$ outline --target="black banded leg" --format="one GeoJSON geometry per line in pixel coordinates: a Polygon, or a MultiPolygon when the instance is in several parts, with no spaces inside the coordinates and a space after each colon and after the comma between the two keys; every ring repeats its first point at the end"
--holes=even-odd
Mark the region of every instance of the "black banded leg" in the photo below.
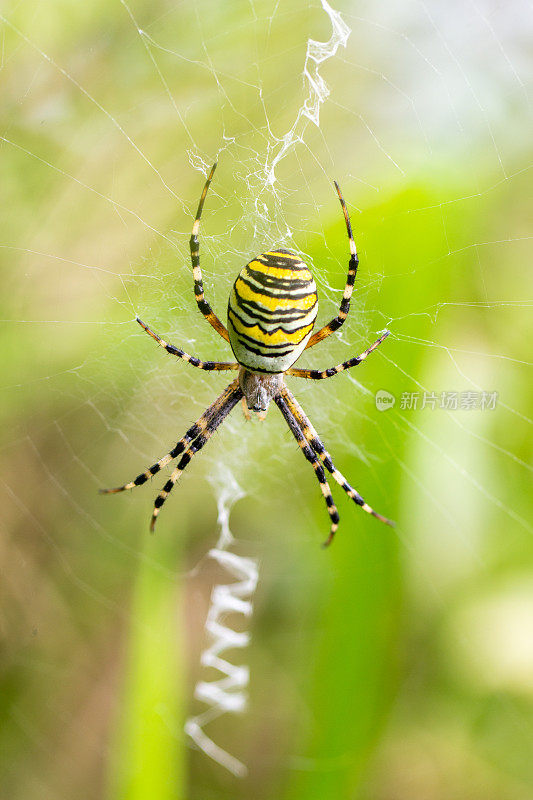
{"type": "Polygon", "coordinates": [[[327,539],[322,545],[325,547],[329,546],[332,541],[338,527],[339,517],[330,489],[325,476],[324,470],[313,450],[306,441],[298,422],[288,405],[284,397],[280,393],[274,399],[290,429],[299,445],[305,457],[312,465],[326,503],[331,522],[331,526],[329,535],[327,539]]]}
{"type": "Polygon", "coordinates": [[[211,169],[203,189],[192,230],[190,241],[190,246],[193,274],[195,299],[201,312],[214,329],[218,332],[221,337],[229,341],[228,331],[223,324],[212,310],[205,298],[204,292],[202,275],[200,267],[199,244],[199,235],[200,221],[203,209],[204,201],[217,165],[216,162],[211,169]]]}
{"type": "Polygon", "coordinates": [[[242,397],[242,392],[236,381],[232,385],[232,391],[214,415],[204,430],[194,440],[179,462],[161,491],[155,500],[154,509],[150,524],[150,530],[153,532],[157,518],[163,505],[168,497],[176,482],[193,457],[206,443],[214,432],[220,425],[242,397]]]}
{"type": "Polygon", "coordinates": [[[170,354],[174,355],[192,365],[206,371],[237,370],[240,366],[235,362],[225,362],[203,361],[168,343],[162,339],[154,332],[137,316],[136,320],[143,329],[162,347],[170,354]]]}
{"type": "Polygon", "coordinates": [[[134,488],[143,484],[149,479],[186,450],[191,441],[206,431],[210,422],[219,409],[228,399],[234,390],[238,385],[238,381],[233,381],[215,401],[194,424],[190,427],[182,438],[177,443],[175,447],[144,472],[138,475],[134,480],[116,488],[106,489],[101,489],[99,493],[104,494],[117,493],[134,488]]]}
{"type": "Polygon", "coordinates": [[[345,478],[335,467],[330,455],[322,443],[316,431],[305,413],[292,393],[285,386],[283,390],[283,395],[291,412],[295,417],[305,438],[309,443],[318,456],[321,461],[336,481],[353,501],[365,511],[387,525],[394,527],[395,523],[377,512],[365,502],[364,498],[347,482],[345,478]]]}
{"type": "Polygon", "coordinates": [[[324,379],[335,375],[345,370],[358,365],[366,359],[368,355],[372,352],[390,335],[390,331],[386,330],[370,347],[358,356],[350,359],[340,364],[322,371],[309,369],[291,368],[287,370],[286,374],[291,376],[309,379],[324,379]]]}
{"type": "Polygon", "coordinates": [[[306,346],[307,349],[313,346],[337,330],[342,326],[348,315],[359,261],[354,240],[348,211],[338,183],[335,180],[334,183],[344,215],[349,240],[350,256],[347,278],[343,295],[338,315],[325,326],[311,336],[306,346]]]}

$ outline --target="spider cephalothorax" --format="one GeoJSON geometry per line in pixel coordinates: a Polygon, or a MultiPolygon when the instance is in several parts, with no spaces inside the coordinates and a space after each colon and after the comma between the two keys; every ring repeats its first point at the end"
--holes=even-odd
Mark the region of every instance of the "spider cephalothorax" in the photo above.
{"type": "Polygon", "coordinates": [[[164,341],[137,317],[137,323],[168,352],[203,370],[239,370],[238,376],[190,428],[172,450],[131,482],[102,493],[116,493],[141,485],[177,457],[182,457],[156,499],[151,524],[153,530],[159,511],[179,477],[195,453],[199,451],[238,402],[242,399],[246,415],[249,409],[264,414],[271,400],[276,403],[304,454],[313,467],[325,499],[331,523],[330,533],[325,545],[330,543],[338,527],[339,516],[325,476],[326,469],[353,501],[368,513],[390,525],[391,521],[374,511],[336,468],[305,413],[284,382],[284,375],[313,379],[324,379],[359,364],[390,334],[387,330],[366,350],[358,356],[325,370],[298,369],[292,366],[304,350],[312,347],[338,329],[347,317],[358,265],[358,260],[347,209],[337,182],[335,184],[345,219],[350,249],[348,275],[338,315],[326,325],[313,334],[318,307],[316,286],[312,274],[299,256],[285,249],[268,251],[249,262],[240,272],[231,291],[228,304],[228,330],[214,313],[205,298],[199,256],[199,226],[205,198],[217,164],[212,167],[202,192],[190,241],[195,296],[199,309],[219,335],[230,343],[237,362],[203,361],[164,341]]]}
{"type": "Polygon", "coordinates": [[[241,366],[239,370],[239,384],[248,409],[258,412],[266,412],[269,404],[281,390],[283,386],[283,377],[282,373],[260,373],[252,372],[245,367],[241,366]]]}

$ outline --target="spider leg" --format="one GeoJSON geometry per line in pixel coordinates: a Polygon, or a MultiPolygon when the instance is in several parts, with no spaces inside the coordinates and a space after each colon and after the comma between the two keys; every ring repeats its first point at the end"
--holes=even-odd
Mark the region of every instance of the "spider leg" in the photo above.
{"type": "Polygon", "coordinates": [[[299,445],[305,457],[312,465],[314,470],[326,503],[331,522],[330,532],[328,538],[323,544],[325,548],[331,543],[338,527],[339,517],[330,489],[325,476],[324,470],[311,446],[307,442],[297,420],[282,394],[278,394],[274,399],[290,429],[299,445]]]}
{"type": "Polygon", "coordinates": [[[203,189],[192,230],[190,241],[190,246],[193,274],[195,298],[200,311],[211,325],[224,340],[229,341],[229,337],[227,329],[212,310],[204,295],[203,281],[200,267],[199,244],[199,235],[200,221],[203,209],[204,201],[217,165],[216,162],[211,169],[203,189]]]}
{"type": "Polygon", "coordinates": [[[242,404],[243,414],[247,422],[251,420],[251,415],[247,405],[245,397],[243,396],[242,400],[242,404]]]}
{"type": "Polygon", "coordinates": [[[154,332],[137,316],[136,320],[143,329],[161,346],[169,353],[189,363],[193,366],[207,371],[236,370],[240,367],[236,362],[225,362],[203,361],[168,343],[162,339],[154,332]]]}
{"type": "Polygon", "coordinates": [[[150,478],[157,473],[169,463],[184,452],[192,441],[207,430],[209,424],[220,408],[232,395],[235,389],[238,385],[237,381],[233,381],[215,401],[194,424],[190,427],[182,438],[176,443],[175,447],[144,472],[139,474],[134,480],[116,488],[106,489],[101,489],[100,493],[105,494],[117,493],[134,488],[143,484],[150,478]]]}
{"type": "Polygon", "coordinates": [[[181,459],[155,500],[154,509],[150,524],[150,530],[153,532],[157,518],[163,505],[168,497],[176,482],[193,457],[206,443],[214,432],[220,425],[242,397],[242,391],[238,385],[238,381],[234,381],[228,388],[230,391],[214,413],[202,432],[198,434],[181,459]]]}
{"type": "Polygon", "coordinates": [[[345,202],[338,184],[334,180],[334,184],[338,195],[345,219],[349,243],[350,255],[348,271],[346,283],[338,315],[325,326],[313,334],[306,345],[306,349],[310,348],[337,330],[342,326],[348,315],[350,308],[350,302],[357,272],[358,264],[359,263],[348,211],[345,202]]]}
{"type": "Polygon", "coordinates": [[[340,364],[322,371],[318,370],[294,368],[289,368],[285,374],[292,376],[309,379],[324,379],[330,377],[359,364],[366,359],[368,355],[372,352],[390,335],[390,331],[386,330],[373,344],[357,357],[354,357],[340,364]]]}
{"type": "Polygon", "coordinates": [[[335,480],[352,500],[365,511],[389,526],[394,527],[395,523],[377,512],[367,504],[361,495],[347,482],[345,478],[335,467],[330,455],[322,443],[316,431],[305,413],[292,393],[285,386],[282,391],[284,397],[291,412],[295,417],[306,440],[317,454],[319,458],[326,468],[332,475],[335,480]]]}

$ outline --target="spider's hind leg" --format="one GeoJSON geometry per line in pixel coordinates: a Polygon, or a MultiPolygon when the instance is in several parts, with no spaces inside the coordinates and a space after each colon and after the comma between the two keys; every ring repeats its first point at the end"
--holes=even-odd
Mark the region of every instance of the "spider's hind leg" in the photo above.
{"type": "Polygon", "coordinates": [[[359,262],[348,212],[345,202],[338,183],[334,181],[335,186],[339,199],[345,220],[349,244],[350,255],[347,278],[343,295],[337,316],[322,328],[313,334],[306,345],[306,349],[310,348],[339,329],[344,323],[349,313],[351,300],[359,262]]]}
{"type": "Polygon", "coordinates": [[[211,169],[204,186],[200,199],[190,239],[190,249],[193,273],[194,291],[196,302],[200,311],[211,325],[224,340],[229,341],[229,335],[226,328],[213,311],[210,305],[205,298],[202,274],[200,266],[200,245],[199,238],[200,222],[205,199],[217,165],[216,162],[211,169]]]}

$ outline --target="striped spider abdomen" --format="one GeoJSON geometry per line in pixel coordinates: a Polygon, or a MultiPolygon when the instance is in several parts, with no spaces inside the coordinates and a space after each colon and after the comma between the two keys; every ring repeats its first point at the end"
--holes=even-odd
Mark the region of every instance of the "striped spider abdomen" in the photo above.
{"type": "Polygon", "coordinates": [[[318,308],[316,284],[309,269],[299,256],[286,249],[276,249],[258,256],[242,269],[233,285],[228,304],[228,329],[223,325],[205,297],[200,260],[200,221],[205,199],[217,164],[208,175],[200,199],[190,238],[190,246],[195,298],[199,310],[222,339],[230,343],[237,362],[203,360],[162,339],[137,316],[137,321],[150,337],[169,353],[199,369],[207,371],[238,371],[238,375],[167,453],[133,480],[114,488],[101,490],[106,494],[122,492],[143,484],[177,458],[177,464],[155,500],[150,526],[152,531],[161,509],[177,481],[195,454],[201,450],[239,401],[243,401],[246,416],[251,417],[246,408],[265,414],[271,400],[277,405],[306,459],[312,466],[324,497],[331,524],[325,546],[330,544],[338,527],[339,517],[326,477],[326,470],[356,505],[385,524],[394,525],[391,521],[375,511],[346,480],[336,467],[307,416],[284,381],[284,375],[313,380],[329,378],[362,363],[390,334],[387,329],[362,353],[325,370],[292,367],[304,349],[313,347],[339,329],[347,318],[358,266],[358,258],[347,208],[337,182],[335,186],[345,220],[350,252],[345,288],[337,315],[312,335],[318,308]]]}
{"type": "Polygon", "coordinates": [[[304,350],[311,335],[317,314],[318,299],[315,281],[307,266],[296,254],[284,249],[277,249],[260,255],[246,265],[238,275],[231,292],[228,305],[228,325],[229,341],[236,358],[240,365],[253,372],[272,373],[282,373],[292,366],[304,350]]]}

